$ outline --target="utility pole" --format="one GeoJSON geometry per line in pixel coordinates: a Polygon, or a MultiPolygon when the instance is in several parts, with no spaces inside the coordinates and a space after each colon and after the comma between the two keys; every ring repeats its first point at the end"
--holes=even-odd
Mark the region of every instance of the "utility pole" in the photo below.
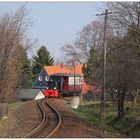
{"type": "MultiPolygon", "coordinates": [[[[103,78],[102,87],[101,100],[100,107],[101,105],[100,110],[100,119],[102,120],[104,117],[104,112],[105,104],[105,100],[106,86],[106,47],[107,49],[106,44],[106,40],[107,26],[107,18],[109,14],[112,14],[112,12],[108,12],[108,9],[106,9],[104,13],[98,14],[95,15],[98,16],[104,16],[102,15],[106,16],[104,18],[104,29],[103,44],[103,78]]],[[[115,11],[114,13],[116,13],[115,11]]]]}
{"type": "Polygon", "coordinates": [[[75,94],[76,89],[75,85],[76,85],[75,72],[75,53],[76,55],[75,50],[73,54],[74,56],[74,62],[73,63],[74,67],[73,65],[74,69],[74,96],[76,96],[76,92],[75,94]]]}

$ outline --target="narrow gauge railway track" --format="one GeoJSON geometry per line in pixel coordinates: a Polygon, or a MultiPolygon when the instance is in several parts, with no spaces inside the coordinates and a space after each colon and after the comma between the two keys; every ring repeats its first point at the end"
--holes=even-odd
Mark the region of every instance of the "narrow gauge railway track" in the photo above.
{"type": "Polygon", "coordinates": [[[42,112],[43,116],[42,122],[31,132],[24,137],[27,138],[39,138],[48,137],[46,138],[52,137],[59,128],[61,124],[61,118],[59,113],[52,105],[51,107],[50,101],[53,100],[52,97],[51,99],[47,99],[39,101],[38,100],[38,104],[42,112]]]}
{"type": "Polygon", "coordinates": [[[70,97],[60,97],[60,99],[65,100],[69,102],[71,99],[70,97]]]}

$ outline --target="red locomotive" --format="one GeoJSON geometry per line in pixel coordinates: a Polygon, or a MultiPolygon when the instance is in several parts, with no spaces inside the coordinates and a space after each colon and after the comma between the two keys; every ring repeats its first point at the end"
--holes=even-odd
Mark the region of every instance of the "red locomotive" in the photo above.
{"type": "Polygon", "coordinates": [[[46,89],[45,88],[44,93],[45,97],[60,97],[61,96],[61,92],[59,91],[58,91],[56,82],[48,81],[46,89]]]}

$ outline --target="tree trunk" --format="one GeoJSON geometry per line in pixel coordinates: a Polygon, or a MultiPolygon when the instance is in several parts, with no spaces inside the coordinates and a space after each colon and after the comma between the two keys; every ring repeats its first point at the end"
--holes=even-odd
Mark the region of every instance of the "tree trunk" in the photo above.
{"type": "Polygon", "coordinates": [[[136,106],[137,98],[136,96],[133,96],[132,107],[135,107],[136,106]]]}
{"type": "Polygon", "coordinates": [[[140,92],[140,90],[138,88],[135,92],[135,90],[131,92],[133,98],[132,101],[132,107],[136,107],[135,106],[137,102],[137,99],[140,92]]]}
{"type": "Polygon", "coordinates": [[[2,103],[0,106],[0,118],[7,118],[8,110],[8,104],[6,103],[2,103]]]}
{"type": "Polygon", "coordinates": [[[116,106],[116,101],[114,96],[114,92],[111,92],[110,94],[112,102],[112,106],[116,106]]]}
{"type": "Polygon", "coordinates": [[[122,118],[124,114],[124,104],[125,96],[125,92],[123,91],[118,91],[118,118],[122,118]]]}
{"type": "Polygon", "coordinates": [[[83,100],[83,93],[81,91],[80,96],[80,102],[84,101],[83,100]]]}

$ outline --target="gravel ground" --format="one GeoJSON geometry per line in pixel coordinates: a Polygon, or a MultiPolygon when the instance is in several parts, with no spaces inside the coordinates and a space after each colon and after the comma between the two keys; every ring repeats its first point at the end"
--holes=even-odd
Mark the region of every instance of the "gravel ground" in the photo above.
{"type": "Polygon", "coordinates": [[[3,138],[22,138],[26,135],[38,125],[40,124],[42,118],[41,113],[37,105],[37,101],[27,101],[29,102],[24,102],[19,105],[20,106],[15,109],[11,109],[8,114],[8,118],[3,120],[1,120],[0,127],[0,137],[3,138]]]}
{"type": "MultiPolygon", "coordinates": [[[[0,137],[3,138],[22,138],[30,132],[38,125],[40,124],[42,118],[42,114],[37,105],[37,102],[35,101],[30,101],[26,102],[23,102],[20,106],[15,109],[10,110],[8,114],[8,118],[4,120],[0,121],[0,137]]],[[[103,137],[103,132],[96,127],[90,124],[86,121],[82,119],[77,116],[68,108],[67,101],[60,99],[54,99],[52,103],[51,104],[56,107],[61,114],[62,120],[62,124],[60,128],[57,132],[53,137],[56,138],[99,138],[103,137]]]]}
{"type": "Polygon", "coordinates": [[[51,104],[57,108],[57,109],[61,114],[62,120],[62,124],[60,128],[57,133],[52,137],[57,138],[99,138],[103,137],[103,132],[97,128],[98,127],[92,125],[86,121],[82,119],[77,116],[68,108],[67,101],[58,99],[55,99],[51,104]]]}

